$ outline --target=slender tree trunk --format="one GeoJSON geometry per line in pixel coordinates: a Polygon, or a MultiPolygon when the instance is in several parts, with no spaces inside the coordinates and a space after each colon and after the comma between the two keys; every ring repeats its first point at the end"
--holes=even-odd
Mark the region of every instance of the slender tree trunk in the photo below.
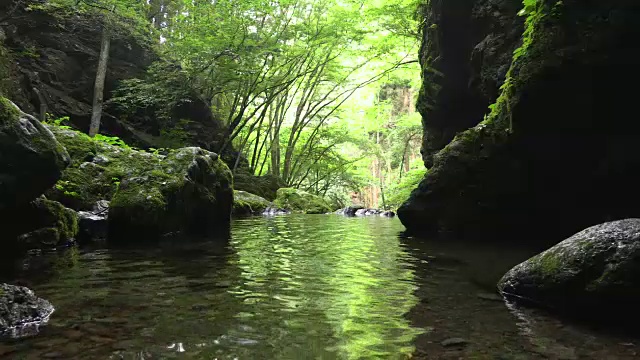
{"type": "Polygon", "coordinates": [[[40,91],[37,88],[33,87],[33,91],[36,95],[38,99],[39,103],[39,120],[42,122],[46,121],[47,112],[48,110],[46,101],[44,97],[40,91]]]}
{"type": "Polygon", "coordinates": [[[92,114],[89,132],[89,135],[92,137],[99,133],[102,113],[103,109],[104,87],[108,63],[111,38],[109,28],[105,21],[103,28],[100,54],[94,88],[94,93],[92,114]]]}
{"type": "Polygon", "coordinates": [[[384,179],[382,175],[381,174],[380,181],[380,191],[383,207],[384,210],[387,210],[386,200],[385,196],[384,183],[384,179]]]}

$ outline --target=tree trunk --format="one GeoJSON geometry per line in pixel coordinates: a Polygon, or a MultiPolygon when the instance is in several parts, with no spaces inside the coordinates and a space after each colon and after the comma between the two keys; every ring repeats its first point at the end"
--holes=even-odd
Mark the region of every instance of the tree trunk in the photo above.
{"type": "Polygon", "coordinates": [[[103,109],[104,87],[106,75],[109,56],[110,42],[111,38],[108,26],[105,22],[103,29],[100,54],[95,81],[92,114],[89,132],[89,135],[92,137],[99,133],[102,113],[103,109]]]}

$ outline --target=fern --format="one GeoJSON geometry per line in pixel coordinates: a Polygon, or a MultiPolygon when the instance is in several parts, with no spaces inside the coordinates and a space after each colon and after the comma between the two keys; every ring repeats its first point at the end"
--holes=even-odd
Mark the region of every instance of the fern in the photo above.
{"type": "Polygon", "coordinates": [[[131,147],[118,137],[113,137],[100,134],[96,134],[93,140],[101,142],[114,146],[120,147],[126,149],[131,149],[131,147]]]}
{"type": "Polygon", "coordinates": [[[54,126],[58,127],[62,129],[71,129],[71,126],[65,125],[62,124],[64,123],[68,123],[70,119],[68,116],[66,116],[59,118],[54,119],[52,115],[52,114],[47,113],[45,121],[43,123],[50,126],[54,126]]]}

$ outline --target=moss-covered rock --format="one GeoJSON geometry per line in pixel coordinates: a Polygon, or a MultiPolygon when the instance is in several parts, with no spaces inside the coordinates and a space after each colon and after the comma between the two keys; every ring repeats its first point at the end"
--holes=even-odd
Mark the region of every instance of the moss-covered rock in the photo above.
{"type": "Polygon", "coordinates": [[[257,195],[253,194],[244,191],[234,190],[233,216],[244,216],[260,214],[267,208],[272,205],[271,202],[257,195]]]}
{"type": "Polygon", "coordinates": [[[83,134],[71,130],[54,127],[52,129],[61,143],[69,147],[72,158],[72,166],[64,172],[62,178],[48,195],[76,209],[90,210],[99,199],[111,201],[109,213],[109,242],[126,242],[155,241],[164,234],[181,232],[187,235],[204,236],[228,229],[233,199],[232,176],[227,166],[215,154],[199,148],[184,148],[170,151],[165,155],[141,151],[110,145],[90,138],[83,134]]]}
{"type": "Polygon", "coordinates": [[[57,181],[62,171],[69,163],[69,156],[67,152],[56,140],[50,131],[37,120],[31,116],[22,112],[18,107],[5,98],[0,97],[0,209],[13,207],[28,203],[40,195],[57,181]]]}
{"type": "Polygon", "coordinates": [[[633,94],[627,90],[640,81],[640,44],[636,40],[640,35],[640,9],[635,1],[596,2],[538,0],[535,6],[525,9],[528,15],[522,46],[514,52],[512,64],[498,99],[482,123],[460,134],[436,155],[429,173],[397,213],[409,231],[451,230],[479,237],[487,235],[509,238],[516,233],[521,239],[523,227],[532,241],[554,243],[579,229],[611,219],[638,216],[637,199],[640,195],[640,154],[635,150],[640,137],[640,124],[627,115],[635,111],[633,94]]]}
{"type": "MultiPolygon", "coordinates": [[[[640,301],[640,219],[628,219],[593,226],[576,234],[546,251],[514,267],[501,279],[498,285],[500,291],[509,297],[563,311],[577,312],[577,315],[606,318],[616,314],[623,314],[637,318],[640,314],[637,305],[640,301]]],[[[619,322],[618,316],[611,319],[619,322]]]]}
{"type": "Polygon", "coordinates": [[[49,200],[42,196],[26,205],[0,212],[0,216],[3,220],[3,241],[6,237],[2,251],[3,259],[14,259],[33,249],[51,249],[74,240],[78,232],[78,217],[76,212],[67,208],[58,202],[49,200]]]}
{"type": "Polygon", "coordinates": [[[290,188],[282,188],[277,191],[277,196],[274,203],[277,207],[297,212],[301,212],[309,214],[322,214],[330,212],[334,210],[328,202],[321,197],[301,190],[290,188]]]}
{"type": "Polygon", "coordinates": [[[74,210],[67,208],[58,202],[49,200],[43,197],[32,202],[32,207],[34,211],[34,223],[39,223],[40,229],[36,230],[34,236],[30,233],[21,236],[21,239],[30,240],[38,240],[37,245],[49,245],[53,246],[65,243],[74,239],[78,232],[78,218],[77,214],[74,210]]]}
{"type": "Polygon", "coordinates": [[[283,180],[276,176],[271,175],[257,176],[247,172],[243,169],[239,169],[234,175],[234,189],[249,192],[247,193],[255,194],[270,201],[274,201],[277,195],[278,189],[286,187],[286,185],[283,180]]]}

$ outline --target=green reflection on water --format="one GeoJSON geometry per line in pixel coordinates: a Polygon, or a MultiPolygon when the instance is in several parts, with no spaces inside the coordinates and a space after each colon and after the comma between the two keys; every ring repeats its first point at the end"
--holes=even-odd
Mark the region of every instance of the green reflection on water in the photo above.
{"type": "Polygon", "coordinates": [[[78,253],[74,250],[66,257],[56,258],[64,269],[42,283],[34,283],[33,289],[57,307],[49,325],[41,335],[12,345],[14,358],[42,358],[53,351],[66,359],[146,358],[237,359],[400,359],[410,357],[413,339],[421,331],[411,327],[404,315],[417,301],[411,264],[413,260],[403,248],[397,236],[402,227],[398,220],[385,218],[351,219],[335,216],[294,215],[274,218],[254,218],[234,222],[231,242],[182,243],[149,248],[127,249],[103,249],[78,253]]]}
{"type": "MultiPolygon", "coordinates": [[[[296,346],[279,347],[284,351],[299,351],[312,352],[316,358],[368,359],[375,358],[407,358],[413,351],[412,340],[422,331],[412,327],[404,316],[417,302],[414,292],[413,274],[408,266],[410,259],[396,236],[401,227],[396,221],[385,219],[347,219],[330,216],[308,216],[303,218],[273,218],[260,227],[251,218],[235,228],[233,245],[238,255],[244,281],[233,290],[236,294],[244,297],[244,302],[251,305],[259,323],[270,323],[272,329],[285,328],[297,335],[296,346]]],[[[280,358],[291,358],[292,353],[279,353],[280,358]]]]}

